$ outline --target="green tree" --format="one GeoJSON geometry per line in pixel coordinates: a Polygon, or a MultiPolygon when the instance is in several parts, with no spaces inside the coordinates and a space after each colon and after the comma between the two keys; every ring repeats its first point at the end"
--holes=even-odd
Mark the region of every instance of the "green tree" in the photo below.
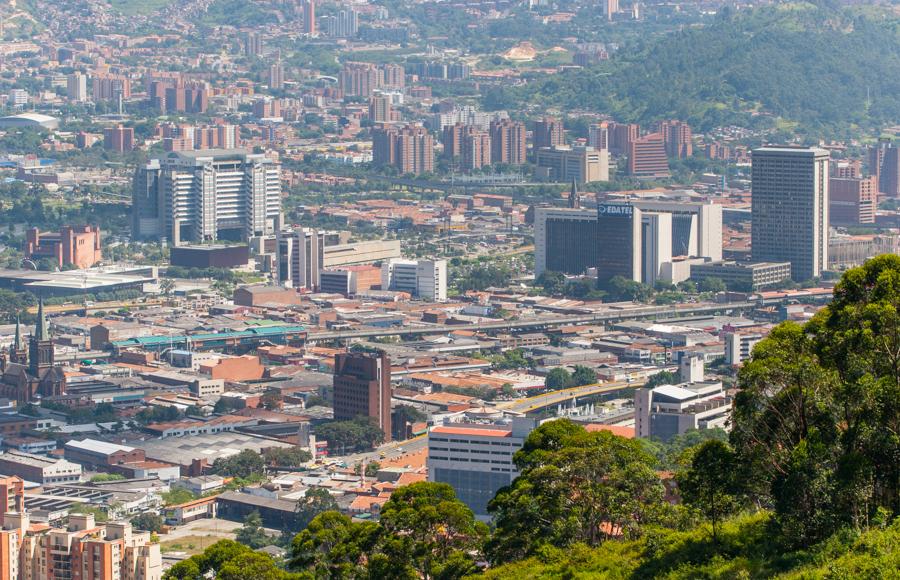
{"type": "Polygon", "coordinates": [[[335,421],[321,425],[316,428],[317,437],[328,441],[330,449],[334,452],[344,453],[348,451],[367,451],[384,441],[384,432],[368,417],[359,417],[349,421],[335,421]]]}
{"type": "Polygon", "coordinates": [[[718,532],[719,526],[724,517],[735,512],[739,505],[740,486],[736,476],[738,469],[738,459],[731,447],[722,441],[711,439],[690,450],[690,467],[676,475],[679,490],[685,503],[697,509],[711,522],[713,541],[718,543],[718,532]]]}
{"type": "Polygon", "coordinates": [[[229,477],[249,478],[263,475],[265,468],[265,463],[263,457],[255,451],[249,449],[245,449],[234,455],[227,457],[221,457],[215,460],[212,466],[211,471],[216,474],[229,477]]]}
{"type": "Polygon", "coordinates": [[[597,382],[597,374],[593,369],[580,365],[575,365],[573,374],[572,375],[572,382],[574,386],[580,386],[593,384],[597,382]]]}
{"type": "Polygon", "coordinates": [[[157,533],[163,528],[163,518],[158,514],[147,512],[138,515],[131,519],[131,524],[135,529],[157,533]]]}
{"type": "Polygon", "coordinates": [[[551,370],[546,376],[544,386],[548,390],[558,390],[567,388],[573,386],[573,377],[564,367],[558,367],[551,370]]]}
{"type": "Polygon", "coordinates": [[[509,486],[501,489],[487,506],[497,527],[487,546],[489,559],[496,563],[525,557],[548,545],[564,547],[581,542],[594,546],[619,535],[630,537],[638,534],[644,525],[662,520],[670,507],[663,501],[664,489],[654,469],[654,460],[637,441],[622,438],[605,431],[589,433],[569,420],[556,420],[544,424],[532,432],[514,459],[521,475],[509,486]]]}
{"type": "Polygon", "coordinates": [[[258,511],[253,511],[247,515],[244,519],[242,527],[236,532],[236,540],[241,544],[248,546],[253,549],[255,549],[269,545],[273,542],[273,538],[267,534],[263,528],[261,516],[258,511]]]}
{"type": "Polygon", "coordinates": [[[179,488],[174,488],[167,492],[163,492],[161,495],[165,506],[178,505],[192,501],[197,498],[192,492],[184,488],[177,487],[179,488]]]}
{"type": "Polygon", "coordinates": [[[311,488],[306,491],[303,499],[297,502],[295,513],[295,530],[302,530],[307,528],[311,521],[320,514],[329,511],[338,511],[338,504],[330,492],[323,488],[311,488]]]}
{"type": "Polygon", "coordinates": [[[355,523],[347,516],[335,511],[327,511],[315,517],[305,529],[294,537],[291,547],[291,558],[288,565],[291,570],[310,572],[316,578],[349,578],[364,577],[367,556],[374,553],[381,539],[382,528],[375,522],[355,523]]]}
{"type": "Polygon", "coordinates": [[[714,277],[707,277],[700,280],[699,289],[702,292],[710,292],[717,293],[726,291],[727,287],[722,279],[714,277]]]}
{"type": "Polygon", "coordinates": [[[366,477],[375,477],[381,468],[381,464],[376,461],[369,461],[365,466],[365,470],[364,472],[366,477]]]}
{"type": "Polygon", "coordinates": [[[311,460],[312,456],[310,452],[304,449],[296,447],[290,448],[271,448],[267,449],[263,452],[263,456],[267,464],[274,467],[290,467],[294,468],[302,466],[311,460]]]}
{"type": "Polygon", "coordinates": [[[643,387],[648,388],[652,388],[663,385],[672,384],[678,384],[680,381],[680,377],[678,373],[667,371],[660,371],[649,378],[643,387]]]}

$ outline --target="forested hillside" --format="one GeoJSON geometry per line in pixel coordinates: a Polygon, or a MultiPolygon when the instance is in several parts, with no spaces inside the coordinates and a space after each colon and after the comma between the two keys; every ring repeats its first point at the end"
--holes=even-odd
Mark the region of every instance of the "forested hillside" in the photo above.
{"type": "Polygon", "coordinates": [[[530,102],[567,109],[587,109],[608,113],[619,120],[645,122],[665,118],[681,118],[702,130],[735,121],[746,124],[754,112],[766,112],[800,124],[813,133],[843,131],[853,126],[877,127],[900,121],[900,20],[871,8],[840,9],[803,3],[796,3],[739,12],[724,11],[711,26],[687,29],[641,45],[625,45],[610,63],[585,70],[572,70],[519,87],[486,92],[485,105],[504,108],[518,102],[530,102]]]}

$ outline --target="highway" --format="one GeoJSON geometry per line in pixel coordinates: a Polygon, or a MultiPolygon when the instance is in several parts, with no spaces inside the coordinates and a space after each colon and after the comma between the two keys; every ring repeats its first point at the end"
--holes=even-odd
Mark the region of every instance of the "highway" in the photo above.
{"type": "Polygon", "coordinates": [[[495,406],[506,411],[521,413],[527,413],[568,402],[574,398],[577,398],[608,393],[628,388],[635,388],[641,386],[643,382],[632,382],[618,381],[620,382],[600,383],[576,387],[545,393],[531,397],[498,403],[495,406]]]}
{"type": "Polygon", "coordinates": [[[753,301],[709,304],[698,304],[691,307],[661,306],[650,306],[633,308],[622,310],[612,310],[599,313],[528,318],[520,320],[491,322],[466,325],[437,325],[412,327],[408,326],[392,328],[374,328],[358,330],[314,332],[308,334],[307,342],[386,336],[443,334],[459,330],[474,330],[515,331],[572,324],[613,322],[646,318],[677,318],[747,309],[758,307],[762,303],[782,303],[781,298],[770,301],[753,301]]]}

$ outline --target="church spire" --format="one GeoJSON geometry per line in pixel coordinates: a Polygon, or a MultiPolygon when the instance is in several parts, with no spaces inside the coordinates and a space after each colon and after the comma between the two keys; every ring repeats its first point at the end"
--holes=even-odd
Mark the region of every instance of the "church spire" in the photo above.
{"type": "Polygon", "coordinates": [[[569,208],[575,209],[580,208],[580,199],[579,195],[577,191],[577,185],[576,180],[574,177],[572,180],[571,188],[568,200],[568,204],[569,208]]]}
{"type": "Polygon", "coordinates": [[[20,351],[24,349],[24,342],[22,334],[20,320],[19,316],[16,316],[16,322],[15,333],[13,347],[13,351],[20,351]]]}
{"type": "Polygon", "coordinates": [[[38,318],[35,329],[34,340],[40,341],[49,340],[49,328],[45,314],[44,315],[43,299],[40,297],[38,307],[37,318],[38,318]]]}

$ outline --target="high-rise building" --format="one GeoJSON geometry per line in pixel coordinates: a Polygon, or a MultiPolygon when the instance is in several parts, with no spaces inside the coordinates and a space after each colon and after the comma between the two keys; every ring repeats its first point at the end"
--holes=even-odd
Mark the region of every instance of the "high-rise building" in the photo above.
{"type": "Polygon", "coordinates": [[[669,166],[663,136],[657,132],[630,142],[628,153],[628,174],[636,177],[665,177],[669,175],[669,166]]]}
{"type": "Polygon", "coordinates": [[[132,151],[135,147],[134,138],[134,128],[130,127],[125,127],[119,125],[115,127],[109,127],[104,129],[104,147],[105,149],[121,153],[132,151]]]}
{"type": "Polygon", "coordinates": [[[492,162],[513,165],[521,165],[527,163],[527,131],[524,123],[507,119],[490,121],[491,156],[492,162]]]}
{"type": "Polygon", "coordinates": [[[606,121],[600,123],[591,125],[589,128],[588,137],[588,145],[597,149],[610,149],[609,130],[609,125],[606,121]]]}
{"type": "Polygon", "coordinates": [[[303,33],[311,37],[317,35],[316,17],[315,10],[315,0],[301,0],[301,4],[303,13],[303,33]]]}
{"type": "Polygon", "coordinates": [[[246,56],[253,57],[261,55],[263,50],[263,42],[261,37],[258,33],[252,32],[248,32],[245,40],[244,51],[246,56]]]}
{"type": "Polygon", "coordinates": [[[627,155],[632,142],[637,140],[640,136],[640,126],[637,124],[624,124],[612,122],[608,126],[609,136],[609,144],[610,154],[618,156],[627,155]]]}
{"type": "Polygon", "coordinates": [[[281,90],[284,86],[284,67],[280,60],[269,66],[268,85],[270,89],[281,90]]]}
{"type": "Polygon", "coordinates": [[[133,196],[133,236],[137,239],[166,237],[174,246],[189,242],[202,242],[223,239],[246,239],[254,236],[275,234],[275,225],[281,214],[281,189],[280,166],[264,155],[237,149],[231,150],[217,150],[173,152],[161,158],[152,159],[135,173],[133,196]]]}
{"type": "Polygon", "coordinates": [[[829,215],[830,225],[845,226],[850,226],[875,223],[875,210],[877,203],[877,182],[874,176],[864,178],[840,178],[832,177],[829,181],[829,215]]]}
{"type": "Polygon", "coordinates": [[[357,36],[358,32],[358,12],[354,9],[349,7],[340,9],[336,14],[327,16],[320,17],[320,25],[326,36],[333,38],[353,38],[357,36]]]}
{"type": "Polygon", "coordinates": [[[597,267],[601,250],[599,225],[596,210],[577,208],[560,208],[538,207],[535,212],[534,234],[535,244],[535,275],[539,276],[546,271],[559,272],[574,275],[582,275],[590,268],[597,267]]]}
{"type": "Polygon", "coordinates": [[[533,134],[533,149],[536,153],[540,148],[551,148],[565,145],[565,137],[563,123],[558,119],[546,117],[535,123],[533,134]]]}
{"type": "Polygon", "coordinates": [[[513,459],[514,454],[522,447],[527,436],[538,424],[536,419],[525,417],[514,417],[511,423],[507,421],[490,424],[480,423],[446,423],[431,428],[428,435],[428,479],[435,482],[446,483],[453,487],[458,499],[467,505],[479,519],[488,519],[487,505],[499,489],[509,485],[519,474],[513,459]]]}
{"type": "Polygon", "coordinates": [[[288,287],[315,291],[319,289],[320,271],[324,266],[325,234],[316,230],[304,228],[297,228],[290,230],[281,230],[276,233],[278,252],[277,257],[278,279],[280,283],[288,287]]]}
{"type": "Polygon", "coordinates": [[[561,147],[536,149],[535,154],[535,162],[538,169],[537,174],[543,178],[559,182],[570,182],[574,179],[580,186],[588,182],[609,181],[609,155],[607,150],[598,150],[591,147],[561,147]]]}
{"type": "Polygon", "coordinates": [[[360,416],[372,418],[384,433],[385,441],[391,441],[391,366],[390,359],[386,353],[357,353],[349,352],[336,354],[335,359],[333,386],[334,405],[334,419],[339,420],[351,420],[360,416]]]}
{"type": "Polygon", "coordinates": [[[17,108],[21,108],[28,104],[29,96],[27,90],[14,88],[9,91],[7,98],[7,103],[10,107],[17,108]]]}
{"type": "Polygon", "coordinates": [[[408,292],[412,297],[430,301],[445,301],[447,297],[447,265],[446,260],[403,260],[396,259],[385,261],[382,266],[382,274],[381,281],[383,290],[390,290],[408,292]]]}
{"type": "Polygon", "coordinates": [[[665,267],[672,262],[672,214],[641,211],[640,233],[641,237],[641,274],[640,281],[652,286],[659,280],[665,279],[666,274],[665,267]]]}
{"type": "Polygon", "coordinates": [[[369,105],[369,119],[375,123],[388,123],[392,122],[392,100],[390,96],[376,94],[370,98],[369,105]]]}
{"type": "Polygon", "coordinates": [[[433,138],[424,127],[409,125],[401,128],[392,126],[375,128],[372,132],[373,138],[373,164],[377,166],[395,166],[401,174],[419,174],[434,171],[434,145],[433,138]]]}
{"type": "Polygon", "coordinates": [[[619,12],[619,0],[602,0],[601,4],[603,12],[603,14],[609,21],[613,20],[615,14],[619,12]]]}
{"type": "Polygon", "coordinates": [[[383,83],[383,71],[381,74],[377,66],[371,63],[348,62],[344,64],[342,69],[338,76],[338,85],[345,96],[350,96],[371,97],[376,89],[381,88],[383,83]]]}
{"type": "Polygon", "coordinates": [[[67,76],[67,97],[70,102],[83,102],[88,99],[87,86],[87,76],[80,72],[76,72],[67,76]]]}
{"type": "Polygon", "coordinates": [[[825,149],[784,146],[770,146],[756,149],[752,151],[752,229],[751,252],[754,260],[771,262],[790,261],[793,280],[803,281],[821,276],[828,264],[829,190],[829,152],[825,149]]]}
{"type": "Polygon", "coordinates": [[[671,120],[660,123],[659,130],[663,137],[666,152],[669,157],[683,159],[693,156],[693,146],[692,142],[693,136],[691,128],[687,123],[676,120],[671,120]]]}
{"type": "Polygon", "coordinates": [[[458,159],[460,168],[466,171],[477,169],[491,164],[491,138],[488,133],[480,130],[473,126],[459,123],[451,126],[445,127],[442,133],[443,155],[446,159],[458,159]]]}
{"type": "Polygon", "coordinates": [[[95,73],[92,78],[92,97],[95,102],[104,101],[112,101],[116,102],[122,99],[128,99],[131,95],[131,89],[130,80],[125,76],[103,73],[95,73]]]}
{"type": "Polygon", "coordinates": [[[45,258],[50,258],[58,268],[73,266],[79,269],[90,268],[102,260],[101,239],[100,227],[96,226],[64,226],[57,232],[42,232],[37,228],[31,228],[26,233],[26,242],[24,248],[24,254],[26,258],[34,260],[45,258]]]}
{"type": "Polygon", "coordinates": [[[892,141],[888,139],[880,139],[877,145],[869,148],[869,173],[877,178],[878,192],[891,197],[900,197],[900,148],[895,147],[892,141]]]}
{"type": "Polygon", "coordinates": [[[665,385],[654,388],[638,388],[635,393],[634,403],[635,415],[635,428],[637,436],[643,438],[656,438],[666,441],[689,430],[723,428],[728,424],[731,415],[732,399],[719,381],[703,381],[674,385],[665,385]]]}

